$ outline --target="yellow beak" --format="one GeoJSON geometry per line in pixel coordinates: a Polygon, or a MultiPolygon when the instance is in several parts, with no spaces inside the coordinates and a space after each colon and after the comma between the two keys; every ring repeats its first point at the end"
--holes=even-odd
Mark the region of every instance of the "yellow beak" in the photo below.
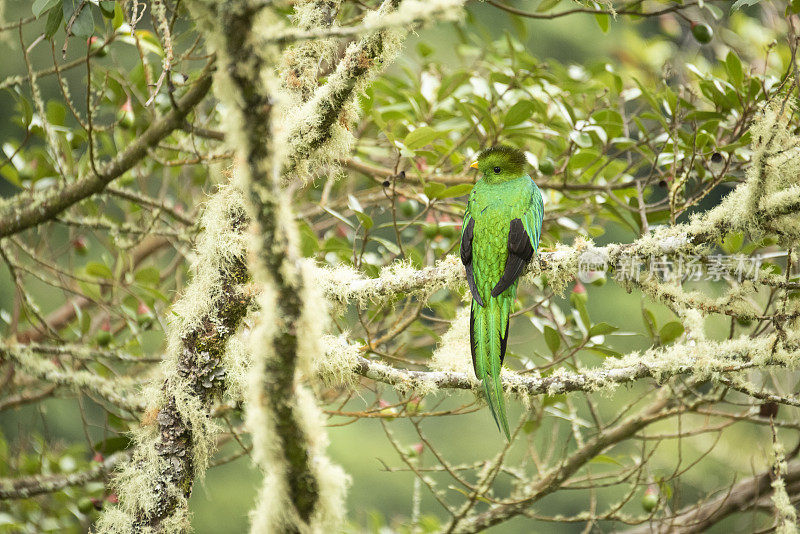
{"type": "Polygon", "coordinates": [[[478,162],[476,161],[470,165],[471,168],[478,169],[478,162]]]}

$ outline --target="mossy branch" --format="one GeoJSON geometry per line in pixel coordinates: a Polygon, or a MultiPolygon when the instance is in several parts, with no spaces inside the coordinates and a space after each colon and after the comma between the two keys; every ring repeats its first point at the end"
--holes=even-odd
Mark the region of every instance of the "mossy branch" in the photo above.
{"type": "Polygon", "coordinates": [[[105,508],[97,526],[99,533],[119,533],[135,531],[184,532],[188,527],[188,500],[195,480],[204,473],[213,444],[214,427],[210,417],[213,400],[219,398],[227,388],[226,349],[229,340],[239,327],[251,301],[251,296],[242,290],[249,277],[245,264],[245,240],[243,234],[247,224],[240,194],[232,188],[225,188],[213,198],[203,218],[204,231],[197,242],[198,256],[194,264],[194,279],[174,308],[176,317],[170,327],[168,348],[164,366],[164,379],[160,386],[146,390],[149,406],[142,419],[143,427],[134,433],[136,443],[132,458],[122,466],[114,481],[119,497],[119,505],[105,508]]]}
{"type": "MultiPolygon", "coordinates": [[[[728,341],[706,341],[701,344],[689,342],[627,355],[621,359],[607,359],[603,367],[579,372],[560,370],[546,377],[504,372],[502,380],[504,390],[522,395],[551,395],[578,391],[589,392],[607,389],[646,378],[651,378],[661,382],[678,375],[690,375],[704,379],[722,380],[743,370],[773,366],[795,367],[800,356],[800,344],[796,341],[776,347],[776,335],[753,340],[747,337],[728,341]]],[[[429,393],[441,389],[461,389],[481,392],[482,385],[471,373],[436,371],[422,371],[401,369],[357,355],[352,361],[354,372],[373,380],[391,385],[403,392],[429,393]]],[[[769,400],[795,406],[797,399],[771,395],[769,400]]]]}
{"type": "Polygon", "coordinates": [[[267,38],[270,43],[283,44],[298,41],[360,36],[366,33],[398,27],[409,29],[434,20],[450,20],[457,17],[463,5],[463,0],[438,0],[434,2],[423,2],[415,0],[404,0],[396,12],[386,14],[378,18],[374,18],[358,25],[329,27],[307,28],[287,28],[267,38]]]}
{"type": "Polygon", "coordinates": [[[276,79],[270,74],[277,56],[277,49],[259,45],[259,27],[269,22],[269,13],[253,2],[239,1],[223,3],[194,1],[195,16],[209,29],[220,57],[226,90],[219,95],[232,112],[226,127],[226,138],[237,152],[241,162],[237,172],[253,220],[252,269],[254,280],[261,284],[259,324],[252,333],[252,359],[250,388],[246,404],[248,425],[253,435],[253,456],[265,473],[264,485],[252,515],[252,531],[257,532],[302,532],[330,528],[341,515],[344,481],[337,470],[330,481],[332,469],[324,455],[324,435],[316,418],[317,410],[312,396],[297,383],[299,368],[309,356],[303,347],[316,337],[316,331],[307,332],[303,320],[305,287],[298,260],[294,221],[275,169],[279,160],[274,153],[273,105],[277,89],[276,79]]]}
{"type": "Polygon", "coordinates": [[[148,151],[173,132],[183,126],[187,116],[203,99],[211,87],[210,64],[202,75],[178,102],[178,106],[165,115],[155,120],[137,139],[110,161],[100,167],[97,174],[92,174],[42,192],[30,193],[21,193],[0,205],[0,238],[15,234],[53,219],[71,206],[101,191],[111,182],[129,170],[147,155],[148,151]]]}
{"type": "Polygon", "coordinates": [[[15,499],[26,499],[38,495],[53,493],[69,487],[79,486],[100,478],[108,473],[122,460],[128,457],[128,454],[123,452],[110,455],[86,470],[72,473],[45,475],[36,475],[14,479],[0,478],[0,500],[15,499]]]}
{"type": "MultiPolygon", "coordinates": [[[[764,199],[762,208],[749,217],[738,218],[739,212],[731,209],[736,199],[746,192],[744,185],[726,197],[726,202],[688,223],[659,228],[651,233],[631,243],[596,247],[586,240],[578,240],[572,247],[559,244],[555,250],[539,251],[522,278],[523,282],[530,282],[540,274],[545,275],[549,285],[560,292],[575,276],[581,263],[604,264],[610,267],[634,260],[645,260],[655,257],[696,254],[708,255],[707,247],[728,233],[739,230],[763,232],[764,226],[791,213],[795,216],[800,210],[800,190],[793,189],[776,193],[764,199]],[[780,197],[780,202],[769,202],[776,197],[780,197]]],[[[415,269],[403,263],[398,263],[385,268],[377,278],[368,278],[348,266],[320,270],[320,277],[329,298],[338,302],[365,301],[383,302],[400,293],[431,294],[440,289],[462,287],[465,282],[463,267],[457,255],[449,255],[430,267],[415,269]]],[[[659,291],[647,284],[632,282],[661,300],[674,298],[663,291],[659,291]]],[[[794,235],[792,226],[783,225],[785,235],[794,235]]]]}
{"type": "MultiPolygon", "coordinates": [[[[328,164],[330,159],[344,155],[342,148],[333,148],[317,159],[314,154],[325,152],[323,148],[328,145],[349,144],[349,136],[345,129],[350,119],[347,115],[347,107],[359,89],[396,56],[403,38],[402,31],[395,29],[379,29],[371,31],[357,42],[350,45],[327,82],[315,91],[313,98],[295,114],[291,114],[289,118],[294,125],[289,134],[288,165],[285,172],[293,172],[301,163],[307,168],[315,164],[328,164]]],[[[365,19],[365,25],[374,21],[379,21],[396,10],[401,0],[384,0],[380,7],[365,19]]]]}
{"type": "Polygon", "coordinates": [[[73,370],[54,363],[46,357],[40,354],[35,354],[31,347],[16,345],[18,346],[0,346],[0,360],[9,360],[14,362],[20,371],[30,376],[49,383],[68,388],[73,388],[101,398],[120,409],[138,413],[144,410],[145,404],[134,395],[136,383],[130,380],[120,379],[113,380],[104,378],[88,370],[73,370]]]}

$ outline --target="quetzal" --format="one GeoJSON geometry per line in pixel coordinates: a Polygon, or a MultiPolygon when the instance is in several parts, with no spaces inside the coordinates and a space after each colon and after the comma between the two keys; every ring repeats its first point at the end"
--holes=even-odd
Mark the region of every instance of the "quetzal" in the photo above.
{"type": "Polygon", "coordinates": [[[460,257],[465,267],[467,281],[472,295],[470,321],[470,342],[472,359],[476,377],[483,382],[488,403],[498,428],[510,439],[501,380],[501,368],[506,351],[510,311],[516,296],[518,278],[538,248],[544,212],[541,191],[525,171],[526,159],[522,151],[511,147],[500,145],[483,150],[472,167],[478,169],[481,177],[472,189],[462,223],[460,257]]]}

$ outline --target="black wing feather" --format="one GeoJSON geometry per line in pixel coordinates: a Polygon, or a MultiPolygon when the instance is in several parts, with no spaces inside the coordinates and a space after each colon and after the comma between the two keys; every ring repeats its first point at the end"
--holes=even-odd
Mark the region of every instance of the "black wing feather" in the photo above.
{"type": "Polygon", "coordinates": [[[500,362],[502,366],[504,359],[506,352],[508,337],[510,318],[505,321],[506,323],[505,334],[501,337],[501,341],[500,362]]]}
{"type": "Polygon", "coordinates": [[[472,304],[470,307],[470,330],[469,328],[470,336],[470,348],[473,365],[474,372],[476,377],[480,380],[482,377],[478,376],[476,357],[475,343],[474,336],[474,313],[475,309],[472,304]]]}
{"type": "Polygon", "coordinates": [[[478,302],[479,305],[484,306],[484,304],[475,283],[472,261],[472,246],[474,226],[475,220],[471,218],[470,219],[462,234],[460,249],[460,254],[461,260],[465,267],[467,282],[474,299],[478,302]]]}
{"type": "Polygon", "coordinates": [[[531,244],[530,239],[520,218],[511,220],[507,244],[508,254],[503,275],[491,292],[491,297],[496,297],[511,286],[521,274],[527,264],[533,256],[534,250],[531,244]]]}

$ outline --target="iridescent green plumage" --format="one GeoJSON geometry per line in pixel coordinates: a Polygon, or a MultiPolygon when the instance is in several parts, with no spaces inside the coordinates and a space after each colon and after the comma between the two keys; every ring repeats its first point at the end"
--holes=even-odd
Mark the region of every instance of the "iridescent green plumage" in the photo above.
{"type": "Polygon", "coordinates": [[[472,190],[462,225],[461,257],[473,297],[470,316],[471,350],[475,374],[483,383],[488,403],[498,428],[510,439],[500,374],[507,343],[509,317],[511,306],[516,297],[518,278],[538,247],[543,216],[543,205],[541,193],[525,170],[525,156],[520,150],[504,146],[496,146],[479,153],[477,164],[481,177],[472,190]]]}

